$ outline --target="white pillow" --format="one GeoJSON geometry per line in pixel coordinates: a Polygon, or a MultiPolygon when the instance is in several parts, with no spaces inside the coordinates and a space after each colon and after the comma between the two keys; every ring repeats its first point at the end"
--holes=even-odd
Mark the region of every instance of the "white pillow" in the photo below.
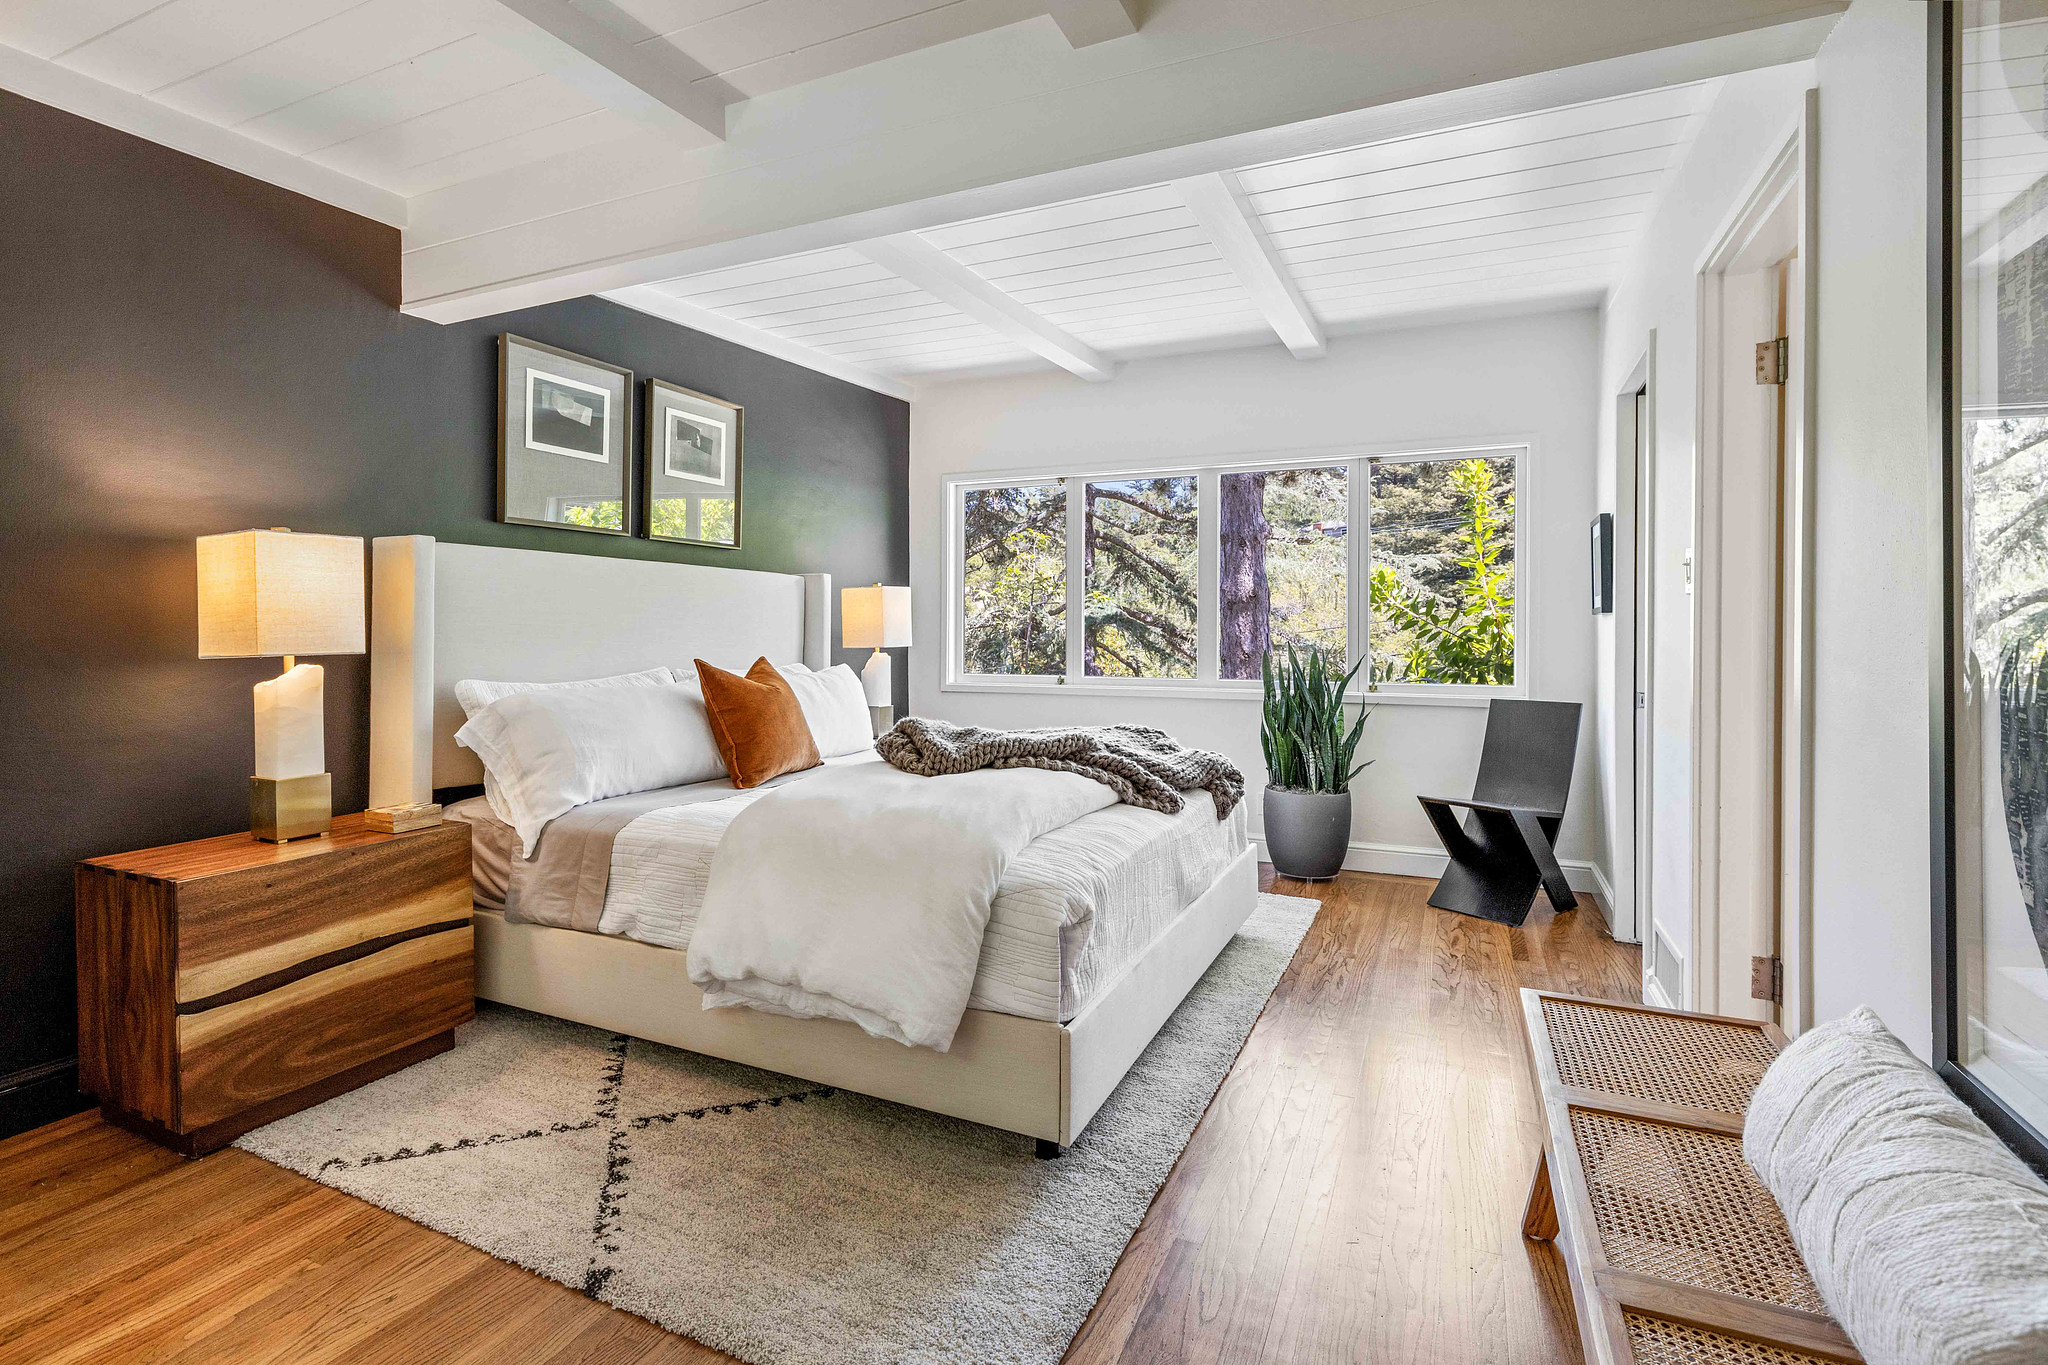
{"type": "Polygon", "coordinates": [[[478,753],[504,804],[502,818],[518,833],[524,857],[532,858],[540,835],[551,820],[583,804],[609,797],[714,779],[726,773],[709,725],[701,691],[693,684],[673,683],[663,686],[541,689],[516,693],[487,705],[456,733],[456,742],[478,753]]]}
{"type": "Polygon", "coordinates": [[[454,694],[467,719],[472,718],[485,707],[508,696],[529,692],[562,689],[584,689],[629,686],[656,686],[678,682],[678,675],[669,667],[657,667],[642,671],[593,679],[548,683],[492,681],[465,679],[456,684],[454,694]]]}
{"type": "Polygon", "coordinates": [[[848,666],[841,664],[816,673],[797,665],[775,665],[794,692],[822,759],[872,749],[874,742],[873,727],[862,684],[848,666]]]}
{"type": "MultiPolygon", "coordinates": [[[[674,671],[665,666],[636,672],[593,679],[550,683],[513,682],[466,679],[457,682],[454,694],[467,719],[473,718],[487,706],[508,696],[530,692],[563,689],[591,689],[630,686],[654,686],[670,684],[679,680],[674,671]]],[[[487,766],[483,784],[485,801],[502,823],[514,823],[496,780],[487,766]]]]}

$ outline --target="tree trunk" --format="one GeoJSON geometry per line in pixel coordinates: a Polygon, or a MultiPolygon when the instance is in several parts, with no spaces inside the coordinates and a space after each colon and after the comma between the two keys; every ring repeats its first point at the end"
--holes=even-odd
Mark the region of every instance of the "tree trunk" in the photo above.
{"type": "Polygon", "coordinates": [[[1270,645],[1270,596],[1265,563],[1266,545],[1270,532],[1262,511],[1266,474],[1226,474],[1220,478],[1220,677],[1227,679],[1259,678],[1262,660],[1270,645]]]}

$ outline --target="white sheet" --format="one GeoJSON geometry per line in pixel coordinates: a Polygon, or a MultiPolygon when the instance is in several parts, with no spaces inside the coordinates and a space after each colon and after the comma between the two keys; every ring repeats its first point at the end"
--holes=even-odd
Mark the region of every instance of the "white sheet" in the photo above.
{"type": "MultiPolygon", "coordinates": [[[[1173,816],[1122,805],[1107,806],[1029,844],[1010,861],[991,909],[968,1007],[1054,1022],[1071,1020],[1150,946],[1248,843],[1245,802],[1219,823],[1207,792],[1191,792],[1185,810],[1173,816]]],[[[633,821],[616,837],[600,932],[673,949],[688,949],[713,854],[731,816],[764,793],[752,790],[712,803],[651,812],[633,821]]],[[[476,901],[489,908],[503,908],[506,864],[516,853],[516,837],[475,798],[450,808],[449,817],[476,823],[476,901]]],[[[857,758],[827,763],[880,760],[872,752],[857,758]]]]}
{"type": "Polygon", "coordinates": [[[1008,861],[1028,843],[1116,800],[1107,786],[1076,774],[1032,769],[984,770],[929,779],[871,762],[852,764],[779,788],[737,812],[714,854],[702,909],[688,950],[690,979],[703,990],[705,1009],[742,1006],[804,1018],[838,1018],[856,1023],[871,1035],[945,1052],[967,1006],[990,910],[1008,861]]]}

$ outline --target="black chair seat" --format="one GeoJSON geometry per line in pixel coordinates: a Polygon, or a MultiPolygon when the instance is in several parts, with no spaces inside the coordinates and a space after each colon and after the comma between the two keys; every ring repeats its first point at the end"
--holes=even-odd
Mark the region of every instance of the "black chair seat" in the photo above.
{"type": "Polygon", "coordinates": [[[1435,907],[1513,925],[1523,923],[1539,886],[1559,912],[1576,908],[1576,900],[1553,851],[1569,793],[1582,709],[1580,703],[1492,700],[1479,768],[1472,797],[1417,797],[1450,858],[1448,866],[1428,902],[1435,907]],[[1466,811],[1462,825],[1455,811],[1466,811]]]}

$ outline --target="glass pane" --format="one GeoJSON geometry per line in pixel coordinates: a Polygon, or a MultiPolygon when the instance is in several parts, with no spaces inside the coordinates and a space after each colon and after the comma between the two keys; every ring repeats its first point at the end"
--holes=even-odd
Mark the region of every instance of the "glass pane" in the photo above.
{"type": "Polygon", "coordinates": [[[976,675],[1060,675],[1066,671],[1065,621],[1066,495],[1062,483],[967,490],[964,496],[965,557],[963,579],[964,595],[963,672],[976,675]]]}
{"type": "Polygon", "coordinates": [[[548,520],[560,521],[570,525],[611,530],[623,529],[623,503],[618,500],[590,500],[586,501],[550,499],[548,520]]]}
{"type": "Polygon", "coordinates": [[[1085,484],[1087,600],[1084,645],[1085,671],[1089,676],[1194,677],[1196,662],[1197,482],[1194,476],[1185,476],[1085,484]]]}
{"type": "Polygon", "coordinates": [[[1969,644],[1958,689],[1957,814],[1959,1061],[2041,1131],[2048,1132],[2048,241],[2043,232],[2048,190],[2048,128],[2042,97],[2048,22],[2016,14],[2018,6],[1976,3],[1963,5],[1962,169],[1957,230],[1969,247],[1956,280],[1963,316],[1958,334],[1964,546],[1960,625],[1969,644]]]}
{"type": "Polygon", "coordinates": [[[725,544],[735,543],[735,500],[731,498],[713,498],[685,495],[654,497],[650,504],[650,532],[653,536],[725,544]]]}
{"type": "Polygon", "coordinates": [[[1514,458],[1504,457],[1370,462],[1370,673],[1374,682],[1506,685],[1514,680],[1514,458]]]}
{"type": "Polygon", "coordinates": [[[1223,474],[1220,479],[1219,668],[1222,679],[1258,679],[1265,651],[1289,646],[1322,649],[1335,661],[1344,660],[1347,644],[1348,471],[1341,467],[1223,474]]]}

